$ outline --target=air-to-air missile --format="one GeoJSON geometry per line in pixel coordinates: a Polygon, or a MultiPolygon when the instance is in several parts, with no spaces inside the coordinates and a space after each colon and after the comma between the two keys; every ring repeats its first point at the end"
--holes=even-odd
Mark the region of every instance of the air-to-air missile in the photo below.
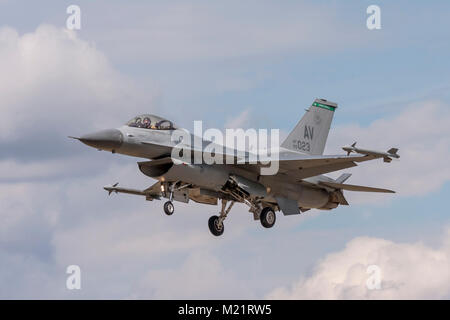
{"type": "Polygon", "coordinates": [[[384,162],[391,162],[393,157],[397,159],[401,157],[397,154],[398,149],[396,148],[392,148],[384,152],[377,151],[364,149],[356,147],[356,142],[355,142],[350,146],[345,146],[341,148],[348,153],[346,154],[349,155],[353,152],[360,154],[369,155],[382,156],[384,160],[384,162]]]}

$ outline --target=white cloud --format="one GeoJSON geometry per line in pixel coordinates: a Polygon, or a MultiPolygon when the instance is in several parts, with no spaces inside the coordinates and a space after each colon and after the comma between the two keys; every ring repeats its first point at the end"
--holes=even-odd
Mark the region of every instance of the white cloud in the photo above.
{"type": "Polygon", "coordinates": [[[78,38],[75,32],[48,25],[42,25],[33,32],[19,35],[16,30],[6,27],[0,28],[0,91],[2,97],[0,104],[2,115],[0,119],[0,142],[4,141],[19,140],[25,136],[29,137],[36,133],[54,136],[63,133],[77,135],[88,129],[91,130],[108,126],[117,126],[135,114],[151,107],[152,95],[145,93],[134,83],[114,70],[110,65],[106,57],[91,44],[78,38]]]}
{"type": "Polygon", "coordinates": [[[362,163],[356,168],[344,170],[354,174],[347,183],[377,186],[390,188],[396,191],[397,195],[352,193],[348,191],[346,194],[351,202],[378,202],[382,199],[401,196],[418,196],[428,194],[439,189],[442,185],[450,180],[450,167],[447,162],[450,156],[450,106],[442,102],[436,101],[424,101],[402,106],[397,106],[401,111],[396,115],[374,121],[367,126],[356,124],[338,126],[331,130],[326,153],[330,154],[343,153],[341,147],[357,141],[357,146],[362,148],[385,151],[392,147],[398,147],[401,158],[390,163],[385,163],[381,160],[362,163]]]}
{"type": "Polygon", "coordinates": [[[50,239],[51,241],[51,231],[59,222],[61,211],[60,201],[52,201],[52,198],[58,189],[56,185],[49,186],[45,183],[20,183],[12,185],[11,184],[5,185],[0,184],[0,218],[2,222],[0,226],[0,251],[4,250],[14,255],[22,255],[38,257],[45,259],[51,255],[50,239]]]}
{"type": "Polygon", "coordinates": [[[422,243],[397,243],[384,239],[364,237],[355,238],[347,244],[344,250],[327,255],[314,269],[310,276],[303,276],[289,287],[278,288],[269,293],[267,298],[272,299],[441,299],[450,297],[450,228],[446,229],[441,247],[433,248],[422,243]],[[377,265],[381,271],[381,288],[377,290],[369,290],[366,285],[366,281],[372,275],[366,271],[369,265],[377,265]]]}
{"type": "Polygon", "coordinates": [[[132,298],[180,299],[199,299],[207,297],[209,299],[240,298],[248,298],[252,296],[252,291],[241,281],[234,274],[232,269],[225,269],[222,265],[217,257],[206,252],[198,251],[189,255],[186,259],[179,267],[155,269],[148,272],[134,290],[132,298]]]}

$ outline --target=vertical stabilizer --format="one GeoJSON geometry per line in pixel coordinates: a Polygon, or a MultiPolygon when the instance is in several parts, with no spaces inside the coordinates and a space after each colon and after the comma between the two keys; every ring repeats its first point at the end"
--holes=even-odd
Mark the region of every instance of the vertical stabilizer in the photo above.
{"type": "Polygon", "coordinates": [[[292,150],[312,155],[322,155],[324,150],[331,124],[337,104],[323,99],[316,99],[286,139],[281,145],[281,147],[292,150]]]}

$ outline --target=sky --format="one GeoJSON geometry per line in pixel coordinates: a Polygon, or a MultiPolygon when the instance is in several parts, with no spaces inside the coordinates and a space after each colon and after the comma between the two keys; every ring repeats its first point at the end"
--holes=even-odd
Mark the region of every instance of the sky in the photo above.
{"type": "Polygon", "coordinates": [[[0,0],[0,299],[28,298],[33,299],[210,299],[215,298],[252,299],[448,299],[450,295],[450,222],[447,196],[450,191],[450,26],[448,1],[282,1],[44,1],[35,2],[0,0]],[[345,171],[353,174],[348,182],[396,190],[396,194],[345,193],[350,205],[327,211],[310,210],[299,216],[278,216],[276,225],[269,231],[253,220],[245,205],[236,205],[227,219],[225,235],[217,239],[208,232],[207,219],[220,210],[215,206],[175,203],[175,215],[165,217],[160,200],[151,202],[132,195],[108,195],[101,187],[113,183],[143,189],[155,182],[138,171],[136,158],[96,151],[66,137],[119,126],[140,113],[156,113],[190,129],[194,120],[204,120],[204,127],[278,128],[285,137],[316,97],[338,102],[325,153],[342,154],[341,147],[357,141],[360,147],[383,150],[398,146],[401,159],[388,164],[376,160],[345,171]],[[81,8],[81,30],[66,29],[66,8],[73,3],[81,8]],[[381,8],[381,30],[368,30],[366,7],[374,4],[381,8]],[[67,266],[78,265],[81,271],[81,290],[67,290],[67,266]],[[367,287],[369,265],[381,270],[381,287],[373,290],[367,287]]]}

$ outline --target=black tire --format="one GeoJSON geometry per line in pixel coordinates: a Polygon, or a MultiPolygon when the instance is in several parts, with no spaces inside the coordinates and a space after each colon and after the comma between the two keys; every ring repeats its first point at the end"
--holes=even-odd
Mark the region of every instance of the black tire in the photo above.
{"type": "Polygon", "coordinates": [[[165,214],[170,216],[171,215],[174,213],[174,206],[172,202],[170,201],[166,201],[168,202],[165,202],[163,207],[164,209],[165,214]]]}
{"type": "Polygon", "coordinates": [[[208,221],[208,225],[211,233],[215,236],[219,236],[223,234],[224,230],[224,226],[223,221],[219,226],[219,217],[217,216],[211,216],[208,221]]]}
{"type": "Polygon", "coordinates": [[[260,215],[260,221],[263,227],[268,228],[272,228],[276,221],[276,215],[274,211],[269,207],[264,207],[260,215]]]}

